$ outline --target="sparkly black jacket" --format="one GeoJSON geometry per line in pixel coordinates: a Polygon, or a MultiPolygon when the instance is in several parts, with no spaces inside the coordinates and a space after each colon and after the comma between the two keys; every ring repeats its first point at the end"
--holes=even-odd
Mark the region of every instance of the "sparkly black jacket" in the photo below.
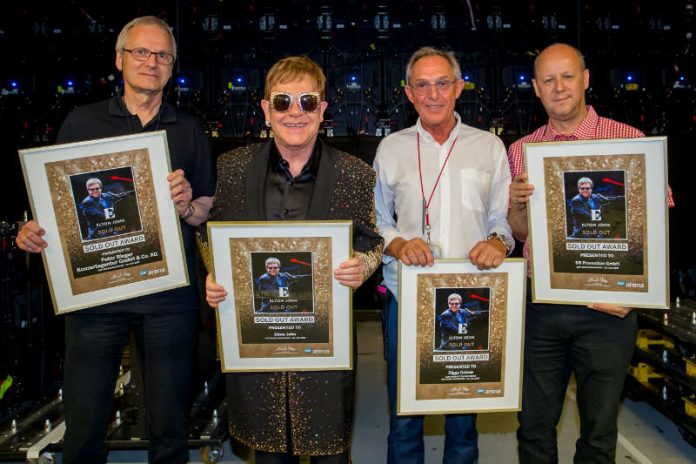
{"type": "MultiPolygon", "coordinates": [[[[345,371],[247,373],[227,374],[229,421],[230,433],[239,441],[255,449],[271,452],[286,452],[290,433],[293,453],[301,455],[329,455],[341,453],[349,449],[352,424],[355,377],[353,370],[345,371]]],[[[375,172],[364,162],[346,153],[334,149],[319,141],[322,145],[320,162],[307,216],[307,220],[353,220],[353,254],[364,261],[368,277],[380,264],[383,242],[376,229],[373,191],[375,183],[375,172]]],[[[218,183],[209,220],[229,221],[233,220],[264,221],[264,181],[268,169],[271,141],[235,149],[222,155],[218,160],[218,183]]]]}

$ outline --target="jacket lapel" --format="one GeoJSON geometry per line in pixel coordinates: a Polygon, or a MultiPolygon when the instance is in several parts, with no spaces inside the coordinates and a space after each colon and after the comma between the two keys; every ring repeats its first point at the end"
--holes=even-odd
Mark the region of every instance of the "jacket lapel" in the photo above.
{"type": "Polygon", "coordinates": [[[337,184],[339,176],[338,168],[336,165],[336,153],[334,149],[326,145],[318,138],[317,143],[322,143],[322,150],[316,182],[307,216],[307,220],[315,220],[328,219],[330,201],[337,184]]]}
{"type": "Polygon", "coordinates": [[[258,153],[254,155],[249,167],[246,178],[247,215],[249,220],[256,221],[261,221],[265,220],[265,209],[263,201],[264,196],[265,182],[270,153],[270,149],[272,141],[267,141],[258,153]]]}

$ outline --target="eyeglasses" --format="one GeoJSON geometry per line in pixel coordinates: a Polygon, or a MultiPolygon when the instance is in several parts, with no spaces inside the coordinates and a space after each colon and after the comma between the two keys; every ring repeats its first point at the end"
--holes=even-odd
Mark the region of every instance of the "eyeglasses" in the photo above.
{"type": "Polygon", "coordinates": [[[425,96],[429,91],[430,87],[435,87],[438,93],[444,93],[448,92],[455,81],[453,81],[442,79],[444,80],[439,80],[432,84],[426,81],[418,81],[410,85],[415,94],[419,96],[425,96]]]}
{"type": "Polygon", "coordinates": [[[279,267],[277,266],[267,266],[267,269],[279,269],[279,267]]]}
{"type": "Polygon", "coordinates": [[[98,191],[102,190],[102,187],[95,187],[91,188],[88,188],[88,191],[92,192],[93,191],[98,191]]]}
{"type": "Polygon", "coordinates": [[[122,51],[129,52],[134,59],[140,61],[148,61],[151,55],[155,55],[157,63],[165,65],[171,65],[175,61],[175,57],[171,54],[166,52],[161,51],[157,52],[153,52],[146,48],[139,48],[129,49],[123,48],[122,51]]]}
{"type": "Polygon", "coordinates": [[[294,101],[296,100],[302,112],[313,112],[317,110],[321,101],[319,92],[303,92],[296,96],[286,92],[272,92],[270,101],[272,109],[279,112],[286,112],[290,110],[294,101]]]}
{"type": "Polygon", "coordinates": [[[592,187],[579,187],[579,190],[592,190],[592,187]]]}
{"type": "Polygon", "coordinates": [[[461,303],[457,301],[452,301],[448,303],[451,305],[461,305],[461,303]]]}

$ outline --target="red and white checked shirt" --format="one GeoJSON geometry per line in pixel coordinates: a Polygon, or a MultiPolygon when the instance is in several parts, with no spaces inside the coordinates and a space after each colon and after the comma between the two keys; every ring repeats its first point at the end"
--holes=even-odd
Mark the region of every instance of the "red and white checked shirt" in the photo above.
{"type": "MultiPolygon", "coordinates": [[[[558,134],[550,122],[539,128],[534,132],[512,143],[508,151],[508,159],[510,166],[512,180],[524,170],[523,149],[523,143],[557,141],[606,139],[625,138],[634,138],[645,137],[641,131],[629,125],[599,116],[589,104],[587,108],[588,112],[585,118],[573,134],[558,134]]],[[[526,241],[523,248],[523,255],[528,261],[528,271],[530,259],[529,245],[526,241]]],[[[674,204],[671,188],[668,188],[668,206],[673,208],[674,204]]]]}

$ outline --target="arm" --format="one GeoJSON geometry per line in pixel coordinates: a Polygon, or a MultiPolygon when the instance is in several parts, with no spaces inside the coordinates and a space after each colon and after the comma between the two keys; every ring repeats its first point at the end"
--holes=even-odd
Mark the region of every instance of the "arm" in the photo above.
{"type": "Polygon", "coordinates": [[[455,319],[451,317],[447,317],[446,313],[442,313],[439,318],[441,328],[446,329],[448,329],[457,332],[459,328],[458,323],[455,319]]]}
{"type": "MultiPolygon", "coordinates": [[[[575,198],[571,200],[571,213],[575,219],[576,215],[580,221],[583,218],[590,220],[592,216],[589,207],[584,204],[581,200],[575,198]]],[[[603,203],[603,201],[599,200],[603,203]]]]}
{"type": "Polygon", "coordinates": [[[206,220],[213,201],[212,197],[208,196],[201,196],[192,200],[192,188],[182,169],[178,169],[168,175],[167,180],[169,183],[171,197],[174,203],[180,218],[190,225],[195,226],[202,224],[206,220]]]}
{"type": "Polygon", "coordinates": [[[190,145],[186,145],[187,156],[183,158],[177,167],[183,167],[187,169],[177,169],[167,178],[170,183],[170,191],[178,213],[184,222],[194,227],[201,225],[207,220],[213,201],[212,195],[215,193],[216,181],[215,166],[208,139],[201,126],[197,120],[191,129],[190,145]]]}
{"type": "Polygon", "coordinates": [[[352,218],[354,227],[353,236],[353,256],[338,267],[334,272],[334,277],[343,285],[355,289],[359,287],[377,268],[381,262],[382,255],[383,241],[378,232],[375,222],[376,218],[374,196],[375,174],[365,163],[356,161],[355,168],[365,172],[360,177],[361,181],[354,185],[355,190],[352,197],[356,199],[364,199],[364,201],[358,201],[352,218]]]}
{"type": "Polygon", "coordinates": [[[527,205],[535,187],[528,183],[528,179],[527,175],[523,170],[523,145],[521,141],[517,141],[510,145],[508,153],[508,161],[510,169],[512,181],[510,185],[508,219],[514,237],[518,240],[523,242],[527,240],[528,230],[527,205]]]}
{"type": "Polygon", "coordinates": [[[269,298],[278,297],[278,293],[279,293],[277,285],[275,285],[275,280],[271,279],[266,273],[257,279],[257,289],[260,296],[265,298],[269,298]]]}
{"type": "Polygon", "coordinates": [[[508,212],[508,220],[515,238],[522,242],[526,241],[528,234],[528,227],[527,206],[534,189],[533,185],[527,183],[528,178],[527,173],[523,172],[516,176],[510,186],[509,192],[510,198],[510,206],[508,212]]]}
{"type": "Polygon", "coordinates": [[[185,220],[188,224],[194,226],[198,226],[202,224],[207,220],[209,212],[212,206],[213,201],[213,197],[209,196],[201,196],[192,200],[191,204],[194,210],[194,214],[193,214],[185,220]]]}
{"type": "MultiPolygon", "coordinates": [[[[407,265],[433,266],[434,262],[432,254],[426,243],[419,237],[407,240],[400,236],[395,219],[395,195],[388,181],[386,169],[381,166],[380,159],[375,158],[374,168],[377,173],[377,182],[374,191],[376,210],[376,225],[386,244],[384,255],[396,259],[407,265]]],[[[386,258],[383,262],[387,263],[391,260],[386,258]]]]}
{"type": "Polygon", "coordinates": [[[106,219],[105,218],[105,214],[103,209],[100,204],[98,207],[90,198],[90,200],[84,201],[80,204],[80,208],[83,216],[100,218],[98,219],[102,220],[106,219]]]}

